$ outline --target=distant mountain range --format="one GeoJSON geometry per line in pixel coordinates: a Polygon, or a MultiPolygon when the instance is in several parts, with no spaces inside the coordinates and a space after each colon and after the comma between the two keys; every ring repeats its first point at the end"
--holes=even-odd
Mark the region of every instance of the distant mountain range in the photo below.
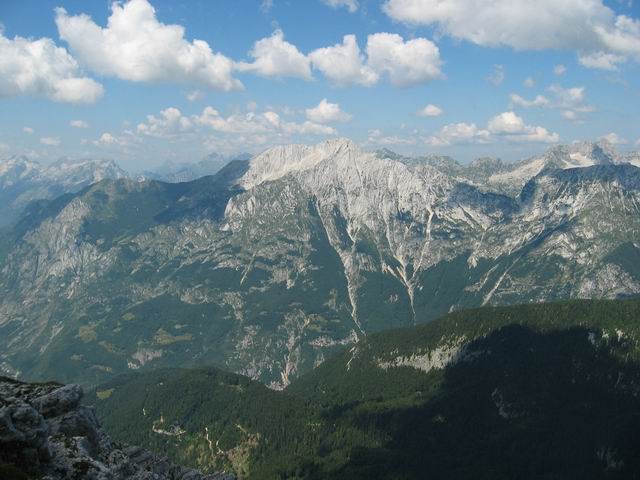
{"type": "Polygon", "coordinates": [[[154,171],[146,171],[141,174],[131,174],[122,169],[113,160],[99,159],[84,159],[76,160],[62,159],[49,164],[42,164],[22,156],[14,156],[0,161],[0,227],[8,225],[17,220],[28,204],[40,200],[51,200],[65,193],[76,193],[88,186],[106,179],[134,178],[138,180],[157,180],[171,183],[186,182],[216,173],[232,160],[249,160],[250,154],[240,154],[229,157],[213,153],[194,163],[187,162],[178,164],[166,163],[154,171]]]}
{"type": "Polygon", "coordinates": [[[117,179],[126,177],[127,173],[110,160],[80,160],[72,161],[63,159],[48,165],[44,165],[26,158],[14,156],[4,160],[0,160],[0,226],[7,225],[18,219],[26,206],[33,201],[53,199],[65,193],[80,191],[83,188],[105,179],[117,179]]]}
{"type": "Polygon", "coordinates": [[[347,139],[336,139],[314,146],[294,145],[275,147],[248,160],[233,160],[215,175],[183,183],[106,179],[75,193],[30,205],[27,213],[0,237],[0,363],[5,374],[98,384],[118,373],[151,368],[216,364],[281,389],[337,352],[376,331],[428,322],[448,312],[484,305],[502,305],[574,298],[620,298],[640,293],[640,162],[638,154],[619,155],[608,143],[585,143],[552,148],[544,155],[511,165],[485,158],[464,166],[446,157],[407,158],[388,151],[366,152],[347,139]]]}
{"type": "Polygon", "coordinates": [[[145,171],[137,177],[141,180],[155,180],[173,183],[193,181],[201,177],[217,174],[225,165],[234,160],[241,160],[245,161],[251,158],[251,154],[239,154],[230,156],[226,156],[216,153],[211,153],[199,161],[195,162],[174,163],[168,162],[156,169],[151,171],[145,171]]]}

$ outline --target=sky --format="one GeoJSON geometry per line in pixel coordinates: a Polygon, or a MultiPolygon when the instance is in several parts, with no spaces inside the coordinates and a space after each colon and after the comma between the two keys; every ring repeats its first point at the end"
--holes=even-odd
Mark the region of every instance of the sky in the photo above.
{"type": "Polygon", "coordinates": [[[153,168],[164,163],[196,161],[210,153],[257,153],[275,144],[320,142],[328,138],[349,137],[367,149],[385,148],[411,155],[444,154],[465,162],[487,155],[515,161],[541,152],[553,145],[605,138],[622,151],[640,148],[640,0],[327,0],[128,0],[117,2],[102,0],[0,0],[0,159],[19,154],[44,163],[61,158],[111,158],[130,171],[153,168]]]}

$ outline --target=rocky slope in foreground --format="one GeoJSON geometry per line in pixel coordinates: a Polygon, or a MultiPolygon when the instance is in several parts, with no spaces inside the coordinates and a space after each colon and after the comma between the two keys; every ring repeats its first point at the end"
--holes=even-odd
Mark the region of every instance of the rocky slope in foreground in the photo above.
{"type": "Polygon", "coordinates": [[[233,476],[224,474],[202,475],[193,470],[177,466],[141,448],[124,446],[114,443],[102,429],[95,415],[94,409],[80,404],[83,394],[81,387],[77,385],[64,386],[57,383],[27,384],[0,376],[0,479],[15,480],[34,478],[45,480],[80,480],[84,479],[107,480],[233,480],[233,476]]]}

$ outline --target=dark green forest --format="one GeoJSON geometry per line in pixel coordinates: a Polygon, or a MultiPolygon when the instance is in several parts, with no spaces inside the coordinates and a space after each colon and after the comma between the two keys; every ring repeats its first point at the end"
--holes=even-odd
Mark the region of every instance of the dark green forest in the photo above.
{"type": "Polygon", "coordinates": [[[300,378],[282,392],[273,391],[250,379],[213,368],[161,370],[119,377],[103,385],[90,395],[107,430],[118,440],[148,447],[177,461],[208,471],[235,471],[241,478],[256,479],[597,479],[640,478],[640,372],[638,340],[640,325],[640,300],[584,301],[478,309],[453,313],[429,324],[371,335],[300,378]],[[440,361],[422,364],[389,366],[395,359],[435,358],[433,352],[440,352],[440,361]]]}

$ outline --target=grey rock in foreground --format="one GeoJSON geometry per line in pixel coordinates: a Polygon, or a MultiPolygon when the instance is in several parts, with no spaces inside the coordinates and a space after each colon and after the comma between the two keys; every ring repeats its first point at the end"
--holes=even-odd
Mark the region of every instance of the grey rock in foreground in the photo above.
{"type": "Polygon", "coordinates": [[[138,447],[124,446],[113,442],[101,428],[93,408],[81,404],[83,393],[78,385],[62,385],[55,383],[35,384],[23,383],[0,376],[0,466],[7,464],[44,480],[82,479],[109,480],[129,479],[140,480],[233,480],[235,476],[226,474],[203,475],[196,471],[171,464],[165,459],[138,447]]]}

